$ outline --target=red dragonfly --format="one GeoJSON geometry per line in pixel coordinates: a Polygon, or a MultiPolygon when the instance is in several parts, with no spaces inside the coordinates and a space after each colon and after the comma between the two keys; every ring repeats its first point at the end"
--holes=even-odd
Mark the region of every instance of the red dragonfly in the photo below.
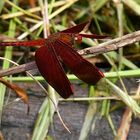
{"type": "Polygon", "coordinates": [[[45,79],[63,98],[67,98],[71,95],[73,94],[73,90],[71,84],[66,75],[63,67],[62,64],[66,65],[71,71],[74,74],[80,79],[85,82],[93,85],[97,83],[100,79],[104,77],[103,73],[96,67],[86,60],[80,55],[72,48],[72,45],[74,45],[75,41],[81,42],[82,38],[82,37],[91,38],[101,39],[107,37],[94,34],[80,34],[80,33],[87,24],[87,22],[86,22],[84,23],[83,23],[73,27],[51,35],[46,39],[41,39],[28,41],[12,42],[0,42],[0,46],[35,46],[37,45],[41,47],[35,52],[35,60],[38,68],[41,74],[45,79]]]}

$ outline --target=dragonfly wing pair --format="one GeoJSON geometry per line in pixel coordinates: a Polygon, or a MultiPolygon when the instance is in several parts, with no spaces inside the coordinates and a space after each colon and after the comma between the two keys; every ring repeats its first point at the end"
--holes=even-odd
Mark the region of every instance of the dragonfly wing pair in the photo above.
{"type": "MultiPolygon", "coordinates": [[[[80,79],[85,82],[89,84],[96,84],[104,75],[93,65],[86,60],[81,57],[70,45],[71,44],[66,42],[60,37],[61,38],[58,37],[55,41],[46,45],[45,45],[37,50],[35,56],[36,62],[39,70],[42,75],[47,81],[63,98],[67,98],[71,95],[73,94],[72,86],[67,77],[62,66],[61,62],[65,64],[71,71],[74,74],[80,79]]],[[[65,30],[57,34],[69,33],[67,34],[68,35],[70,33],[75,34],[79,33],[84,28],[87,23],[83,23],[65,30]]]]}

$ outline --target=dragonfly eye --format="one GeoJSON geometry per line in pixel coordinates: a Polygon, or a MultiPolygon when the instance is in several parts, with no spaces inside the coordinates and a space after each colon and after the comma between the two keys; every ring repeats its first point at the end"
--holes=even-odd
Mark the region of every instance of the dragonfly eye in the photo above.
{"type": "Polygon", "coordinates": [[[75,41],[79,44],[81,44],[82,40],[82,36],[78,34],[76,35],[75,36],[75,41]]]}

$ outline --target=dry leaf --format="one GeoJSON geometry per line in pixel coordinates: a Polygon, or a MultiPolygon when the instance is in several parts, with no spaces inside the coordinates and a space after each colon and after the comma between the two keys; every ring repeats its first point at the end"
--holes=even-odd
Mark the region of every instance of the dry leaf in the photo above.
{"type": "Polygon", "coordinates": [[[0,82],[4,84],[6,86],[15,91],[18,96],[21,97],[24,102],[28,105],[29,105],[29,102],[27,101],[29,101],[26,91],[25,91],[21,88],[14,84],[7,81],[2,78],[0,78],[0,82]]]}

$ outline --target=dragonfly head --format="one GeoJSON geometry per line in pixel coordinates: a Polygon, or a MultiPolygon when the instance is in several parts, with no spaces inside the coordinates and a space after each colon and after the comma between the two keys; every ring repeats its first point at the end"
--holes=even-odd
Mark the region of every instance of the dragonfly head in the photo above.
{"type": "Polygon", "coordinates": [[[74,40],[79,44],[81,44],[82,40],[82,36],[79,34],[75,34],[75,36],[74,40]]]}

